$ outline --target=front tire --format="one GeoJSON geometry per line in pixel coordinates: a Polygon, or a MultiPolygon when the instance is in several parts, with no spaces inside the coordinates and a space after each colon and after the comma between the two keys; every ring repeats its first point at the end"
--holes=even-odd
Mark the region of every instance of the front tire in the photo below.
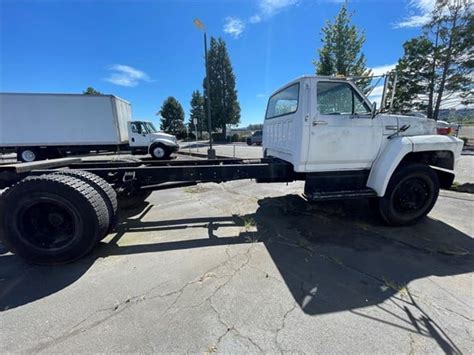
{"type": "Polygon", "coordinates": [[[169,158],[171,154],[171,150],[163,144],[159,143],[150,147],[150,153],[154,159],[161,160],[165,160],[169,158]]]}
{"type": "Polygon", "coordinates": [[[397,226],[414,224],[429,213],[433,207],[439,195],[439,181],[435,172],[427,165],[415,163],[416,164],[403,165],[397,169],[390,180],[384,196],[379,200],[379,210],[382,217],[388,224],[397,226]]]}
{"type": "Polygon", "coordinates": [[[0,233],[6,246],[10,251],[32,263],[47,265],[68,263],[77,260],[91,251],[101,237],[103,232],[108,226],[108,214],[107,207],[103,199],[92,186],[74,177],[55,175],[50,174],[25,178],[4,193],[0,207],[0,233]]]}
{"type": "Polygon", "coordinates": [[[39,160],[43,159],[42,158],[40,152],[38,149],[30,148],[22,148],[18,150],[17,155],[17,159],[23,162],[31,162],[39,160]]]}

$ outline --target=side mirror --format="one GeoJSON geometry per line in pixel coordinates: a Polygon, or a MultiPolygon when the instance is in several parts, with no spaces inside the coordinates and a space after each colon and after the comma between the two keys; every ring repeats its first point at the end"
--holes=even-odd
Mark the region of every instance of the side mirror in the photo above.
{"type": "Polygon", "coordinates": [[[377,113],[377,105],[375,101],[372,104],[372,108],[371,117],[372,119],[375,118],[375,117],[377,113]]]}

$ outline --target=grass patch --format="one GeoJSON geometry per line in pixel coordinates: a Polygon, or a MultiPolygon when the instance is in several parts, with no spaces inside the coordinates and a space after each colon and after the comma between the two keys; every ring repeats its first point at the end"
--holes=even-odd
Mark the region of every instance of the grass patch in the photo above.
{"type": "Polygon", "coordinates": [[[184,188],[184,192],[187,193],[202,193],[210,190],[209,188],[202,186],[198,185],[196,186],[192,186],[184,188]]]}
{"type": "Polygon", "coordinates": [[[407,284],[399,284],[394,281],[383,278],[385,290],[390,289],[400,293],[402,297],[403,296],[408,296],[408,289],[407,284]]]}
{"type": "Polygon", "coordinates": [[[244,224],[244,228],[248,230],[249,229],[256,226],[256,222],[253,218],[248,216],[243,216],[245,217],[240,217],[242,220],[244,224]]]}

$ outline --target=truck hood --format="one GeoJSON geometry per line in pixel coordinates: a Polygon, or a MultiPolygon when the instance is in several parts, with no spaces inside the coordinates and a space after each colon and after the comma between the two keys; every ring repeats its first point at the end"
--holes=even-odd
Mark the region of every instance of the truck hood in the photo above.
{"type": "Polygon", "coordinates": [[[409,125],[410,127],[405,131],[399,133],[399,136],[431,135],[436,134],[436,121],[432,119],[424,117],[409,116],[401,115],[384,115],[384,121],[391,124],[397,122],[398,127],[402,127],[404,125],[409,125]]]}
{"type": "Polygon", "coordinates": [[[159,140],[162,141],[166,142],[167,141],[174,144],[177,144],[177,140],[175,136],[173,135],[161,132],[156,132],[158,133],[151,133],[150,136],[150,140],[153,141],[159,140]]]}

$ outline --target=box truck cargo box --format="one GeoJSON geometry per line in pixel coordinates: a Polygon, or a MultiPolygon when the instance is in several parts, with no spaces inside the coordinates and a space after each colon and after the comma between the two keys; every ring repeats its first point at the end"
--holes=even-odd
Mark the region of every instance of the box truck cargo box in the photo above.
{"type": "Polygon", "coordinates": [[[131,106],[127,101],[111,95],[42,94],[31,94],[1,93],[0,98],[0,147],[16,146],[95,145],[121,144],[128,143],[127,122],[131,120],[131,106]]]}

